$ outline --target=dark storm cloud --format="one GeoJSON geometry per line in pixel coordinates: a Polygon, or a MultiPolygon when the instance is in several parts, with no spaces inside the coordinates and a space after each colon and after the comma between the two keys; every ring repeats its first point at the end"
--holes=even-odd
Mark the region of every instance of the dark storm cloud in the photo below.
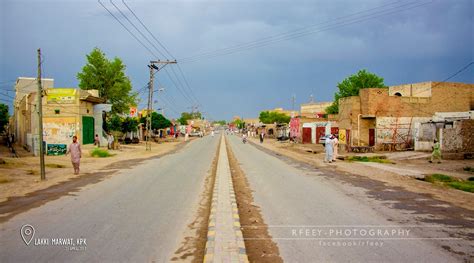
{"type": "MultiPolygon", "coordinates": [[[[306,102],[312,93],[319,100],[331,100],[338,82],[363,67],[384,77],[388,85],[443,79],[473,59],[473,5],[471,0],[449,1],[369,1],[127,1],[127,3],[178,60],[202,53],[248,42],[314,25],[314,31],[320,31],[325,21],[334,26],[327,30],[220,57],[181,64],[188,80],[204,109],[215,118],[229,118],[234,115],[256,116],[260,110],[275,107],[291,107],[290,94],[296,94],[298,102],[306,102]],[[428,4],[415,8],[344,26],[337,26],[337,19],[364,10],[396,4],[408,4],[414,2],[428,4]]],[[[127,65],[127,72],[137,90],[147,83],[148,73],[145,63],[153,57],[134,39],[95,1],[1,1],[1,81],[13,79],[19,76],[35,76],[35,49],[41,47],[45,55],[45,74],[56,79],[56,86],[77,86],[76,74],[85,63],[85,55],[94,47],[100,47],[109,57],[120,56],[127,65]]],[[[172,113],[188,110],[189,103],[162,71],[157,78],[178,105],[171,105],[172,113]]],[[[473,82],[473,69],[469,69],[452,81],[473,82]]],[[[108,1],[102,1],[118,18],[122,17],[108,1]]],[[[114,1],[128,16],[133,18],[120,1],[114,1]]]]}

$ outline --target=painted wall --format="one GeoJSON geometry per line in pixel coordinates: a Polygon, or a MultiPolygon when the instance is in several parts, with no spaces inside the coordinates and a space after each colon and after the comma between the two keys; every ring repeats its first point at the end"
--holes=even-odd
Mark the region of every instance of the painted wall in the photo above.
{"type": "Polygon", "coordinates": [[[425,122],[430,120],[432,118],[422,117],[376,117],[376,144],[379,144],[387,142],[395,142],[400,143],[408,141],[413,141],[417,132],[418,127],[415,126],[415,123],[420,122],[425,122]]]}
{"type": "Polygon", "coordinates": [[[49,144],[67,144],[71,143],[73,136],[77,134],[78,126],[77,117],[43,117],[44,140],[49,144]]]}

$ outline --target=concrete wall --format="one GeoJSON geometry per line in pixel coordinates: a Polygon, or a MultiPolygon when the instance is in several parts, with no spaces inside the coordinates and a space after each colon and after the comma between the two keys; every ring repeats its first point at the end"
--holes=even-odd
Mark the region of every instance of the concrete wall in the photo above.
{"type": "Polygon", "coordinates": [[[416,97],[431,97],[431,82],[424,82],[422,83],[408,84],[393,86],[389,87],[389,96],[393,96],[397,93],[401,94],[401,96],[416,97]]]}
{"type": "Polygon", "coordinates": [[[442,130],[443,135],[442,148],[443,153],[464,153],[468,152],[473,153],[474,151],[474,120],[461,120],[459,121],[454,121],[452,126],[446,127],[442,130]]]}

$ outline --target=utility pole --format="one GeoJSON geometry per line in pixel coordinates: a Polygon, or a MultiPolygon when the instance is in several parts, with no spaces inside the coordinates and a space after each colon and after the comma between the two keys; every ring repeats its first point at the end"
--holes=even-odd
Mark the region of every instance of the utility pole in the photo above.
{"type": "Polygon", "coordinates": [[[151,117],[153,106],[153,100],[152,98],[153,94],[153,90],[154,74],[152,65],[151,62],[149,66],[150,72],[150,79],[148,84],[149,92],[148,98],[147,115],[146,128],[147,132],[146,139],[146,151],[151,150],[151,144],[149,141],[151,134],[151,117]]]}
{"type": "Polygon", "coordinates": [[[176,60],[172,61],[166,60],[168,61],[162,61],[158,60],[156,61],[150,61],[150,63],[148,66],[150,70],[150,79],[148,88],[149,88],[148,104],[147,115],[147,119],[146,128],[147,132],[146,141],[146,151],[150,150],[151,152],[151,144],[150,139],[152,127],[151,123],[152,117],[153,106],[154,80],[154,70],[158,71],[157,72],[169,64],[176,64],[177,62],[176,60]],[[161,63],[161,67],[159,66],[161,63]]]}
{"type": "Polygon", "coordinates": [[[39,144],[40,164],[40,168],[41,180],[45,180],[46,179],[45,174],[44,151],[43,142],[43,130],[42,103],[43,91],[42,87],[41,66],[41,49],[37,49],[38,56],[38,70],[37,83],[38,87],[37,96],[38,124],[39,144]]]}

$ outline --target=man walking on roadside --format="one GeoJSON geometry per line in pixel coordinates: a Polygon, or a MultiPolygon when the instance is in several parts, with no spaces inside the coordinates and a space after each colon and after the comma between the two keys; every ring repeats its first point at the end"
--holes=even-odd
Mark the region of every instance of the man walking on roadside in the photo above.
{"type": "Polygon", "coordinates": [[[325,144],[325,162],[331,163],[333,159],[333,142],[331,138],[331,135],[326,135],[325,144]]]}
{"type": "Polygon", "coordinates": [[[80,164],[80,160],[82,156],[82,153],[80,145],[77,141],[77,136],[73,136],[73,142],[70,144],[66,153],[66,155],[70,153],[71,155],[71,161],[74,169],[74,173],[75,175],[79,174],[80,169],[79,168],[80,164]]]}
{"type": "Polygon", "coordinates": [[[433,150],[430,161],[428,162],[432,163],[436,158],[438,161],[438,163],[441,163],[441,157],[440,144],[435,138],[434,143],[434,144],[432,148],[433,150]]]}
{"type": "Polygon", "coordinates": [[[263,143],[265,134],[264,134],[263,130],[260,134],[260,143],[263,143]]]}

